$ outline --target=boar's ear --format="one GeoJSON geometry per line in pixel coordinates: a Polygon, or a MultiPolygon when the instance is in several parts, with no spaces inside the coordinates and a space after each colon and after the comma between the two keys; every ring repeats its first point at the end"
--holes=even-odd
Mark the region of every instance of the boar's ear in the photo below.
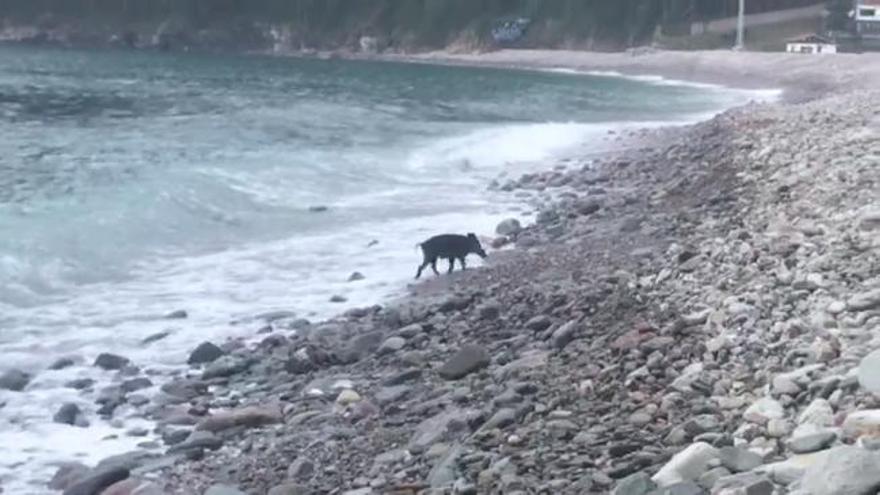
{"type": "Polygon", "coordinates": [[[475,234],[473,233],[469,233],[468,232],[467,237],[473,240],[477,240],[477,238],[475,234]]]}

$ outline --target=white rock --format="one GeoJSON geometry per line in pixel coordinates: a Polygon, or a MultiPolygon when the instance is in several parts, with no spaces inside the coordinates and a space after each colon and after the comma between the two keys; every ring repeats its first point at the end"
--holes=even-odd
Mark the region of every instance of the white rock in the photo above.
{"type": "Polygon", "coordinates": [[[771,389],[774,396],[785,395],[790,395],[795,396],[801,391],[801,387],[791,378],[784,374],[773,377],[771,389]]]}
{"type": "Polygon", "coordinates": [[[789,434],[791,430],[789,423],[783,419],[770,419],[767,424],[767,432],[770,437],[777,438],[781,438],[789,434]]]}
{"type": "Polygon", "coordinates": [[[692,444],[688,447],[674,456],[652,477],[653,481],[662,487],[685,481],[693,481],[699,478],[708,468],[711,462],[719,459],[719,451],[707,443],[699,442],[692,444]]]}
{"type": "Polygon", "coordinates": [[[846,438],[855,439],[861,436],[869,436],[873,437],[880,436],[880,409],[856,411],[849,414],[842,425],[843,429],[843,433],[846,438]]]}
{"type": "Polygon", "coordinates": [[[754,471],[766,474],[774,481],[781,484],[788,485],[800,479],[804,474],[808,468],[814,465],[822,465],[825,461],[828,450],[808,454],[796,455],[784,461],[767,464],[759,467],[754,471]]]}
{"type": "Polygon", "coordinates": [[[344,390],[337,396],[336,403],[340,405],[346,405],[358,402],[362,399],[360,395],[353,390],[347,389],[344,390]]]}
{"type": "Polygon", "coordinates": [[[782,419],[785,415],[783,407],[779,402],[769,397],[765,397],[757,401],[747,408],[743,415],[744,419],[751,422],[759,424],[765,424],[772,419],[782,419]]]}
{"type": "Polygon", "coordinates": [[[802,412],[798,418],[798,425],[804,425],[809,424],[822,427],[827,426],[832,426],[834,422],[834,412],[829,402],[822,398],[817,398],[810,403],[802,412]]]}
{"type": "Polygon", "coordinates": [[[861,386],[872,393],[880,395],[880,348],[870,353],[861,360],[858,369],[858,379],[861,386]]]}
{"type": "Polygon", "coordinates": [[[851,311],[865,311],[880,307],[880,289],[874,290],[855,295],[847,301],[847,308],[851,311]]]}
{"type": "Polygon", "coordinates": [[[846,303],[839,301],[832,301],[826,308],[826,312],[832,315],[837,315],[844,312],[846,309],[846,303]]]}

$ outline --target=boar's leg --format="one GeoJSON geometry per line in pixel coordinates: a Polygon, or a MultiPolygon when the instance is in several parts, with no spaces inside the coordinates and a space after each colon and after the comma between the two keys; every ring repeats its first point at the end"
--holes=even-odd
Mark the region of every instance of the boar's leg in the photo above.
{"type": "Polygon", "coordinates": [[[429,262],[427,260],[423,262],[419,267],[415,278],[418,279],[419,279],[422,272],[424,268],[428,266],[429,262]]]}
{"type": "Polygon", "coordinates": [[[462,270],[466,270],[466,266],[465,257],[460,257],[459,259],[461,267],[462,270]]]}
{"type": "Polygon", "coordinates": [[[447,259],[449,263],[448,273],[452,273],[454,268],[454,266],[455,258],[451,257],[447,259]]]}
{"type": "Polygon", "coordinates": [[[436,266],[437,260],[437,258],[433,258],[435,259],[431,260],[431,265],[432,269],[435,274],[435,275],[439,275],[439,273],[436,266]]]}

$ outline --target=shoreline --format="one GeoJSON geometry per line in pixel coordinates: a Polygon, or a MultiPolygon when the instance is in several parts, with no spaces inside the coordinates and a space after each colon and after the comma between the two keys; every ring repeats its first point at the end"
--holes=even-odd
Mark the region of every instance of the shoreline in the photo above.
{"type": "MultiPolygon", "coordinates": [[[[772,446],[771,418],[753,422],[734,415],[761,401],[763,386],[788,409],[798,411],[808,404],[795,393],[773,393],[778,377],[798,371],[753,348],[740,320],[765,328],[766,301],[740,295],[731,303],[719,294],[735,292],[737,282],[753,291],[786,275],[749,272],[744,280],[733,264],[764,266],[740,252],[753,241],[781,259],[794,254],[774,251],[786,231],[761,233],[745,211],[778,206],[778,194],[791,195],[809,186],[795,180],[792,185],[768,172],[796,174],[776,157],[799,151],[791,142],[778,149],[741,148],[736,131],[744,132],[751,143],[764,144],[765,124],[778,135],[796,136],[788,121],[809,122],[811,118],[843,112],[826,102],[831,80],[811,84],[770,75],[786,89],[785,103],[733,108],[712,119],[680,128],[649,131],[651,139],[637,150],[610,152],[599,169],[551,170],[518,180],[516,189],[561,189],[561,201],[518,236],[519,247],[496,265],[415,286],[408,298],[377,308],[357,308],[307,329],[283,321],[254,348],[233,350],[217,361],[234,371],[211,378],[194,372],[163,389],[168,396],[184,399],[161,410],[167,433],[182,414],[197,431],[171,447],[194,463],[145,471],[140,464],[133,470],[172,493],[196,493],[214,483],[226,483],[256,494],[287,486],[272,493],[371,493],[396,488],[398,493],[440,493],[453,484],[461,490],[550,491],[556,493],[604,493],[623,480],[655,477],[661,485],[676,476],[658,476],[687,444],[713,448],[734,445],[743,450],[767,452],[761,459],[774,460],[788,447],[772,446]],[[743,385],[711,388],[753,359],[765,366],[743,385]],[[745,443],[736,443],[739,423],[765,428],[745,443]],[[713,287],[715,269],[735,280],[733,287],[713,287]],[[745,158],[759,162],[766,170],[749,168],[745,158]],[[189,390],[200,383],[210,384],[213,391],[189,390]],[[694,283],[704,288],[708,302],[692,289],[694,283]],[[761,183],[758,177],[769,178],[780,190],[761,183]],[[729,246],[716,246],[717,235],[727,239],[729,246]],[[616,431],[602,428],[601,421],[611,421],[616,431]],[[707,401],[702,379],[711,382],[707,401]],[[462,357],[463,348],[480,348],[462,357]],[[688,409],[682,399],[699,403],[688,409]]],[[[825,302],[827,293],[845,301],[855,287],[839,280],[823,280],[790,271],[792,280],[781,285],[825,302]]],[[[854,359],[843,354],[839,336],[815,335],[830,351],[817,352],[815,360],[836,371],[854,359]]],[[[514,61],[497,54],[488,64],[502,68],[547,69],[552,61],[514,61]]],[[[655,60],[616,68],[638,76],[657,68],[655,60]]],[[[855,408],[865,398],[855,393],[835,403],[837,409],[855,408]]],[[[813,390],[802,382],[820,371],[815,369],[790,379],[799,390],[813,390]]],[[[849,114],[861,115],[851,102],[857,83],[841,97],[849,114]]],[[[580,62],[576,70],[608,70],[599,63],[580,62]]],[[[806,331],[780,347],[785,350],[813,335],[806,331]]],[[[433,55],[424,55],[400,62],[437,63],[433,55]]],[[[469,65],[468,56],[455,56],[439,62],[469,65]]],[[[847,310],[828,314],[844,326],[847,310]]],[[[707,78],[721,78],[729,68],[720,68],[707,78]]],[[[771,208],[754,216],[772,220],[771,208]]],[[[759,474],[774,484],[783,484],[771,474],[759,474]]],[[[877,278],[867,263],[866,279],[877,278]]],[[[858,193],[843,206],[857,205],[858,193]]],[[[799,229],[816,233],[814,224],[799,229]]]]}

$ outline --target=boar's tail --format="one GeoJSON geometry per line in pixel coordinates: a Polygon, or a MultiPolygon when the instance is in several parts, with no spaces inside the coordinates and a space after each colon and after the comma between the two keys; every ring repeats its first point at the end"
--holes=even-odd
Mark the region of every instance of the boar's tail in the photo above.
{"type": "Polygon", "coordinates": [[[421,248],[423,243],[418,243],[414,246],[417,251],[420,247],[421,248]]]}

